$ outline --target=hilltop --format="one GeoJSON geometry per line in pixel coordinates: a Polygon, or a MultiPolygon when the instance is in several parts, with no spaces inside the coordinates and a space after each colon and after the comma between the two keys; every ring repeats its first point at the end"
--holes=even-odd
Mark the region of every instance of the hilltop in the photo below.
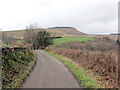
{"type": "Polygon", "coordinates": [[[86,34],[80,31],[75,28],[71,27],[53,27],[48,29],[56,29],[65,33],[66,34],[71,34],[75,35],[86,34]]]}

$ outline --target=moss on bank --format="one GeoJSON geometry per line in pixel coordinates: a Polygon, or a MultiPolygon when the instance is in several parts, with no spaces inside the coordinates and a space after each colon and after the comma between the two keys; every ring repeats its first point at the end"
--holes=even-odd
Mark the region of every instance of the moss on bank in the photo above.
{"type": "Polygon", "coordinates": [[[19,50],[16,51],[16,50],[13,51],[7,48],[6,47],[5,51],[1,51],[3,52],[2,55],[2,88],[19,88],[22,84],[25,79],[29,74],[32,70],[32,69],[34,66],[36,62],[35,56],[32,50],[27,49],[19,50]]]}

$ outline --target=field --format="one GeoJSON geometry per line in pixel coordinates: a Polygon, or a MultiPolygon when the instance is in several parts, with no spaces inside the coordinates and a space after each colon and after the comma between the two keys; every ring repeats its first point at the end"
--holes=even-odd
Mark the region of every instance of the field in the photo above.
{"type": "Polygon", "coordinates": [[[55,39],[54,41],[54,45],[60,45],[73,42],[85,42],[86,41],[93,40],[93,38],[87,37],[62,37],[64,38],[55,39]]]}

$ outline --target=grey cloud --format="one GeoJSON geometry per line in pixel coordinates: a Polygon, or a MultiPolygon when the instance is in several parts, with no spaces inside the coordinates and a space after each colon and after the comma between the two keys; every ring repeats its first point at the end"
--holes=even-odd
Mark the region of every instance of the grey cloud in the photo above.
{"type": "MultiPolygon", "coordinates": [[[[12,23],[9,23],[3,26],[3,27],[11,29],[12,28],[16,29],[17,27],[18,26],[19,26],[18,29],[21,28],[25,27],[25,25],[36,22],[40,24],[41,27],[61,26],[71,26],[76,28],[80,30],[81,31],[88,33],[105,33],[116,32],[117,30],[117,19],[118,14],[117,9],[117,4],[115,0],[111,2],[105,0],[106,2],[100,0],[96,1],[92,0],[94,1],[88,2],[87,0],[84,2],[80,1],[82,0],[77,0],[77,4],[75,1],[70,2],[70,0],[36,0],[34,1],[39,3],[34,3],[34,5],[36,5],[35,11],[34,9],[31,10],[31,14],[29,13],[28,17],[25,17],[28,19],[24,19],[19,22],[19,19],[16,23],[16,21],[11,25],[8,25],[12,23]],[[15,25],[13,25],[14,24],[16,24],[16,28],[15,25]],[[35,13],[32,13],[33,12],[35,13]]],[[[27,12],[23,14],[25,14],[25,16],[27,16],[27,12]]],[[[16,17],[16,19],[18,18],[20,17],[16,17]]]]}

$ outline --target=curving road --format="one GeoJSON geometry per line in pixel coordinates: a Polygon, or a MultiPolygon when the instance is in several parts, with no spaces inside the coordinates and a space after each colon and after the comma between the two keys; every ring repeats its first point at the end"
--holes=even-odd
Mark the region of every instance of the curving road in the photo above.
{"type": "Polygon", "coordinates": [[[37,58],[37,63],[33,71],[30,76],[31,77],[28,77],[22,87],[23,88],[80,88],[80,87],[77,81],[76,80],[65,66],[55,58],[39,50],[36,50],[37,58]]]}

